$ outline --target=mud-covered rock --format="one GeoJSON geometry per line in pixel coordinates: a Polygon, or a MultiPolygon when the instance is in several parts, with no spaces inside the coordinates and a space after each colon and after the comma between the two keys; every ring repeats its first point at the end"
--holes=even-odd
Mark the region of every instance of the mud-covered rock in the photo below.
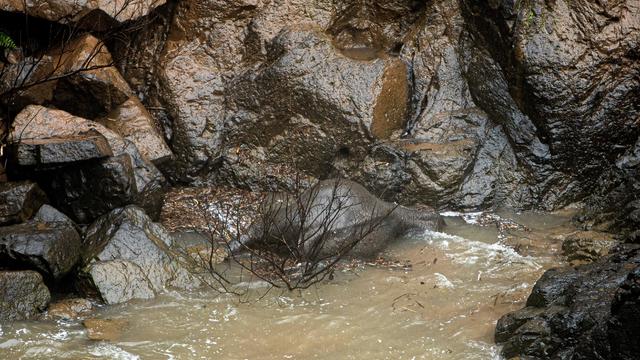
{"type": "Polygon", "coordinates": [[[68,298],[53,302],[49,304],[46,315],[47,318],[56,320],[60,319],[67,320],[74,320],[86,315],[93,309],[93,305],[90,300],[81,298],[68,298]]]}
{"type": "Polygon", "coordinates": [[[590,262],[596,260],[601,257],[608,255],[619,242],[610,234],[592,231],[582,231],[567,235],[562,245],[563,254],[567,256],[567,260],[572,261],[583,261],[590,262]]]}
{"type": "Polygon", "coordinates": [[[25,221],[31,217],[40,207],[43,203],[47,202],[47,197],[37,184],[29,181],[23,181],[21,182],[0,182],[0,226],[25,221]]]}
{"type": "Polygon", "coordinates": [[[55,137],[80,136],[84,134],[97,132],[107,140],[113,156],[94,160],[69,163],[64,163],[56,167],[43,167],[37,166],[33,169],[25,168],[20,169],[36,178],[50,195],[56,207],[73,216],[79,223],[86,223],[115,208],[133,203],[142,206],[155,218],[159,215],[165,181],[164,177],[151,161],[142,155],[134,144],[96,122],[75,116],[63,111],[50,109],[35,105],[29,105],[15,118],[12,136],[17,139],[44,139],[55,137]]]}
{"type": "Polygon", "coordinates": [[[82,322],[87,331],[87,336],[90,340],[101,341],[116,341],[121,337],[123,332],[128,328],[129,322],[124,319],[105,319],[94,318],[90,319],[87,319],[82,322]]]}
{"type": "Polygon", "coordinates": [[[633,359],[637,357],[637,348],[631,334],[637,329],[637,324],[631,320],[638,317],[637,298],[633,296],[637,282],[637,274],[640,268],[640,251],[636,246],[587,265],[571,268],[552,269],[546,272],[536,284],[528,300],[526,308],[505,315],[497,323],[495,337],[497,342],[503,344],[502,354],[506,357],[520,356],[535,359],[633,359]]]}
{"type": "Polygon", "coordinates": [[[120,303],[136,298],[152,298],[167,287],[192,288],[199,286],[199,281],[182,266],[171,250],[173,240],[167,231],[159,224],[155,223],[138,207],[129,206],[124,208],[117,209],[100,218],[87,229],[84,242],[83,267],[80,272],[82,291],[90,295],[96,295],[109,304],[120,303]]]}
{"type": "Polygon", "coordinates": [[[77,231],[68,218],[64,220],[61,216],[59,222],[51,222],[41,221],[42,217],[38,219],[15,225],[0,227],[0,258],[4,266],[20,269],[29,269],[36,270],[53,280],[59,280],[72,270],[80,257],[81,249],[81,238],[77,231]]]}
{"type": "Polygon", "coordinates": [[[34,317],[45,310],[50,300],[50,294],[48,288],[44,285],[42,277],[40,274],[34,271],[0,271],[0,321],[7,321],[24,320],[34,317]]]}

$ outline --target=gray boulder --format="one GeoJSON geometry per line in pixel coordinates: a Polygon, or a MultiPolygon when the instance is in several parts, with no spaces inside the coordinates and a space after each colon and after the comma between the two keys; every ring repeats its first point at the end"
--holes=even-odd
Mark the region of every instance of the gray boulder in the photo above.
{"type": "Polygon", "coordinates": [[[81,249],[81,239],[72,221],[65,216],[45,204],[33,219],[25,223],[8,226],[0,227],[0,257],[7,266],[37,270],[46,276],[54,280],[59,280],[73,269],[80,257],[81,249]]]}
{"type": "Polygon", "coordinates": [[[39,139],[31,140],[22,140],[16,147],[14,154],[17,164],[23,166],[64,164],[72,162],[109,157],[113,155],[112,151],[106,140],[102,135],[97,134],[95,135],[77,136],[58,138],[39,139]]]}
{"type": "Polygon", "coordinates": [[[0,226],[3,225],[21,222],[25,221],[31,217],[41,205],[47,201],[46,194],[41,190],[37,184],[27,181],[22,182],[0,182],[0,226]]]}
{"type": "Polygon", "coordinates": [[[30,319],[45,310],[50,300],[50,294],[48,288],[44,285],[42,277],[40,274],[34,271],[0,271],[0,321],[10,321],[30,319]]]}
{"type": "Polygon", "coordinates": [[[198,287],[201,283],[183,267],[171,249],[173,240],[167,231],[159,224],[155,223],[138,207],[128,205],[128,207],[116,209],[100,218],[89,227],[86,232],[80,275],[81,281],[80,286],[85,293],[98,296],[107,303],[120,303],[136,298],[151,298],[168,287],[187,289],[198,287]]]}
{"type": "Polygon", "coordinates": [[[230,243],[231,251],[238,251],[245,247],[266,247],[282,251],[287,255],[304,256],[309,259],[314,259],[345,255],[356,257],[368,258],[376,255],[390,243],[412,231],[439,230],[445,225],[442,217],[431,209],[413,209],[384,202],[373,195],[360,185],[349,180],[324,180],[304,192],[297,198],[284,194],[277,194],[267,197],[259,213],[259,219],[250,227],[248,236],[230,243]]]}

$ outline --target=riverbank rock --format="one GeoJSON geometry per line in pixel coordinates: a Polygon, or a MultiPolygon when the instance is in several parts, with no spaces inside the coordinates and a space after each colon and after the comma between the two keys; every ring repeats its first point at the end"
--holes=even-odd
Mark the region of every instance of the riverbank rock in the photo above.
{"type": "Polygon", "coordinates": [[[567,256],[567,260],[571,262],[591,262],[609,254],[611,251],[618,243],[611,234],[592,231],[580,231],[567,236],[562,245],[563,254],[567,256]]]}
{"type": "Polygon", "coordinates": [[[78,298],[69,298],[53,302],[49,305],[46,314],[47,318],[58,320],[59,319],[70,320],[77,319],[90,313],[93,308],[93,304],[88,299],[78,298]]]}
{"type": "Polygon", "coordinates": [[[505,315],[497,323],[495,336],[496,342],[503,344],[502,354],[507,358],[518,356],[534,359],[562,358],[599,359],[636,359],[638,347],[633,335],[638,325],[632,319],[638,319],[637,281],[640,270],[640,250],[636,246],[592,263],[574,268],[569,267],[548,270],[535,285],[525,308],[505,315]]]}
{"type": "Polygon", "coordinates": [[[45,310],[50,300],[50,295],[49,291],[43,282],[42,276],[34,271],[0,271],[0,321],[8,321],[23,320],[31,318],[45,310]]]}
{"type": "Polygon", "coordinates": [[[43,203],[47,202],[47,197],[37,184],[29,181],[24,181],[20,182],[0,182],[0,226],[9,224],[22,222],[28,220],[40,208],[43,203]]]}
{"type": "Polygon", "coordinates": [[[82,291],[89,295],[98,296],[108,304],[121,303],[135,298],[144,299],[151,298],[168,287],[187,289],[198,287],[200,282],[183,267],[171,249],[173,240],[169,234],[161,225],[152,222],[142,209],[133,206],[117,209],[100,218],[87,229],[84,243],[83,266],[80,272],[82,291]]]}
{"type": "Polygon", "coordinates": [[[55,138],[27,140],[21,140],[15,148],[14,156],[17,164],[21,166],[50,165],[61,164],[79,161],[105,158],[113,155],[112,151],[106,139],[101,135],[97,133],[77,136],[61,137],[55,138]]]}
{"type": "Polygon", "coordinates": [[[60,110],[55,110],[35,105],[29,105],[14,119],[12,137],[20,141],[70,137],[85,137],[89,134],[97,133],[106,139],[113,156],[87,161],[65,162],[69,155],[61,152],[61,158],[53,158],[50,162],[60,166],[40,166],[21,168],[21,174],[28,173],[42,184],[54,203],[56,207],[73,216],[79,223],[87,223],[115,208],[133,203],[141,205],[154,217],[158,217],[161,206],[165,178],[149,159],[140,154],[136,145],[96,122],[75,116],[60,110]]]}
{"type": "Polygon", "coordinates": [[[66,223],[52,223],[36,221],[30,221],[26,223],[0,227],[0,257],[4,265],[21,269],[31,269],[36,270],[55,280],[59,280],[72,270],[80,257],[81,245],[80,236],[74,227],[66,223]]]}

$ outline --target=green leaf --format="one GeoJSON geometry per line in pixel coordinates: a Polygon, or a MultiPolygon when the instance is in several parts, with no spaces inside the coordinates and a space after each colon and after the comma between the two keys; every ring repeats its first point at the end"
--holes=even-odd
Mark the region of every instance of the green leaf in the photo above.
{"type": "Polygon", "coordinates": [[[15,49],[18,47],[10,36],[3,32],[0,32],[0,48],[5,48],[11,50],[15,49]]]}

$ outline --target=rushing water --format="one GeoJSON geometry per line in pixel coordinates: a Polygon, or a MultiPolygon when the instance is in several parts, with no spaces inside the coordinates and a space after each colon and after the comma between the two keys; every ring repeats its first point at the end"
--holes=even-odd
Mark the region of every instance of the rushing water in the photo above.
{"type": "Polygon", "coordinates": [[[385,255],[410,266],[363,266],[337,274],[333,280],[301,292],[285,292],[273,289],[260,299],[266,288],[258,288],[247,303],[229,295],[215,295],[211,290],[188,293],[170,292],[155,299],[102,308],[92,315],[99,318],[126,319],[128,324],[117,341],[97,342],[89,340],[80,321],[21,322],[0,325],[0,359],[311,359],[497,359],[499,350],[493,342],[493,332],[496,320],[506,312],[521,307],[533,284],[543,271],[559,263],[557,234],[569,231],[568,217],[558,215],[508,214],[517,221],[531,228],[525,239],[535,249],[525,256],[520,255],[498,233],[496,227],[473,224],[473,218],[448,217],[446,233],[424,233],[401,241],[385,255]]]}

